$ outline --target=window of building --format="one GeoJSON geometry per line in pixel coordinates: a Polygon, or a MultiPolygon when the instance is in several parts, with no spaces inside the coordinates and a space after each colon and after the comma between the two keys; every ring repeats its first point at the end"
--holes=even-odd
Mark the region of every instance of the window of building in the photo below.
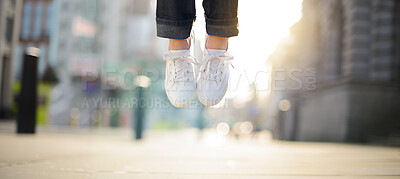
{"type": "Polygon", "coordinates": [[[26,39],[29,38],[30,28],[30,18],[31,14],[32,4],[31,2],[28,2],[24,4],[23,11],[23,16],[22,29],[21,33],[22,39],[26,39]]]}
{"type": "Polygon", "coordinates": [[[36,5],[35,10],[36,8],[35,13],[34,25],[33,38],[35,39],[39,39],[39,38],[41,34],[41,24],[43,23],[42,20],[43,8],[43,4],[42,2],[38,2],[36,5]]]}
{"type": "Polygon", "coordinates": [[[13,34],[13,32],[14,18],[12,16],[8,16],[7,18],[6,25],[6,34],[5,32],[7,42],[10,43],[11,43],[12,38],[13,34]]]}

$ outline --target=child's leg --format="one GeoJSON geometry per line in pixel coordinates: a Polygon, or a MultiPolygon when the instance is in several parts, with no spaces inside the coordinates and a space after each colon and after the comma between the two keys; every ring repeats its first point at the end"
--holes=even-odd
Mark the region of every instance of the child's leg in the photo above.
{"type": "Polygon", "coordinates": [[[188,38],[183,40],[175,39],[169,39],[169,50],[182,50],[189,49],[190,47],[190,39],[188,38]]]}
{"type": "Polygon", "coordinates": [[[190,35],[191,30],[193,22],[195,19],[195,0],[157,0],[156,18],[157,32],[157,36],[164,38],[182,40],[187,39],[190,35]]]}
{"type": "Polygon", "coordinates": [[[203,6],[205,11],[206,25],[207,34],[210,35],[210,45],[216,42],[222,41],[226,41],[228,39],[216,39],[214,41],[212,36],[223,37],[227,38],[238,35],[238,20],[237,16],[238,0],[203,0],[203,6]]]}
{"type": "Polygon", "coordinates": [[[238,22],[237,15],[237,10],[238,0],[203,0],[203,6],[205,10],[206,22],[206,28],[208,36],[206,46],[203,57],[202,64],[200,68],[199,77],[197,83],[197,92],[200,102],[207,106],[212,106],[219,103],[223,98],[227,90],[228,86],[230,70],[229,70],[230,62],[234,58],[227,52],[228,44],[228,38],[234,36],[238,36],[238,30],[237,26],[238,22]]]}
{"type": "Polygon", "coordinates": [[[228,47],[228,38],[224,37],[215,36],[209,35],[208,38],[206,45],[206,48],[209,49],[215,49],[226,50],[228,47]]]}
{"type": "Polygon", "coordinates": [[[165,81],[165,90],[168,98],[174,107],[184,107],[189,104],[191,100],[195,95],[196,85],[194,73],[194,64],[197,63],[196,59],[190,55],[190,40],[189,38],[193,22],[195,19],[195,4],[194,0],[157,0],[157,7],[156,19],[157,25],[157,37],[169,38],[169,52],[164,56],[164,60],[166,60],[165,81]]]}

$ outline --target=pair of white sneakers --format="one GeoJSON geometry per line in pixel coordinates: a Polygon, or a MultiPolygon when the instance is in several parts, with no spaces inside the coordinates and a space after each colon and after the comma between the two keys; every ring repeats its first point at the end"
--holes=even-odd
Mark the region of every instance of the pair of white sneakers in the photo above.
{"type": "Polygon", "coordinates": [[[202,62],[198,62],[194,57],[190,55],[190,48],[186,50],[170,50],[169,53],[164,56],[164,60],[166,60],[165,89],[167,95],[170,101],[174,106],[179,108],[187,106],[194,97],[196,92],[200,102],[206,106],[212,106],[218,104],[223,99],[228,87],[229,75],[230,71],[229,67],[233,57],[225,50],[209,49],[205,49],[202,62]]]}

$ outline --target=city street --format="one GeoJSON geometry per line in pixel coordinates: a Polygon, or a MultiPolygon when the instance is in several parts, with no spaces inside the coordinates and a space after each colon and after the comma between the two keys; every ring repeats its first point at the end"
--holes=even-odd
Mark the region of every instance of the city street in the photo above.
{"type": "Polygon", "coordinates": [[[391,178],[400,178],[400,148],[327,143],[284,142],[271,140],[267,132],[252,138],[247,137],[237,140],[231,137],[219,136],[209,129],[200,136],[196,129],[187,129],[179,131],[147,132],[143,141],[135,142],[129,129],[108,129],[51,128],[41,127],[36,135],[18,135],[14,133],[13,123],[0,126],[0,178],[105,178],[213,178],[244,178],[248,179],[269,178],[391,178]]]}
{"type": "Polygon", "coordinates": [[[214,1],[140,0],[0,0],[0,179],[50,179],[57,178],[76,179],[151,178],[174,179],[276,179],[375,178],[400,179],[400,99],[400,72],[400,0],[257,0],[253,1],[225,0],[214,1]]]}

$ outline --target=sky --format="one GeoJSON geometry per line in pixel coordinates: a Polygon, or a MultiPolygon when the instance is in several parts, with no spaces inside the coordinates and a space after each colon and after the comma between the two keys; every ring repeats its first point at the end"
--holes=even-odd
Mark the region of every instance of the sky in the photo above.
{"type": "MultiPolygon", "coordinates": [[[[301,10],[302,0],[239,0],[238,14],[239,22],[239,36],[229,39],[229,53],[235,57],[233,64],[235,73],[232,73],[231,81],[233,81],[234,87],[227,91],[227,98],[237,98],[246,101],[249,97],[249,89],[247,84],[254,81],[265,89],[266,89],[269,83],[269,77],[266,62],[269,56],[275,49],[278,43],[284,38],[289,36],[290,27],[301,18],[301,10]]],[[[196,34],[196,39],[204,44],[205,31],[204,12],[200,0],[196,1],[197,18],[193,28],[196,34]]]]}

